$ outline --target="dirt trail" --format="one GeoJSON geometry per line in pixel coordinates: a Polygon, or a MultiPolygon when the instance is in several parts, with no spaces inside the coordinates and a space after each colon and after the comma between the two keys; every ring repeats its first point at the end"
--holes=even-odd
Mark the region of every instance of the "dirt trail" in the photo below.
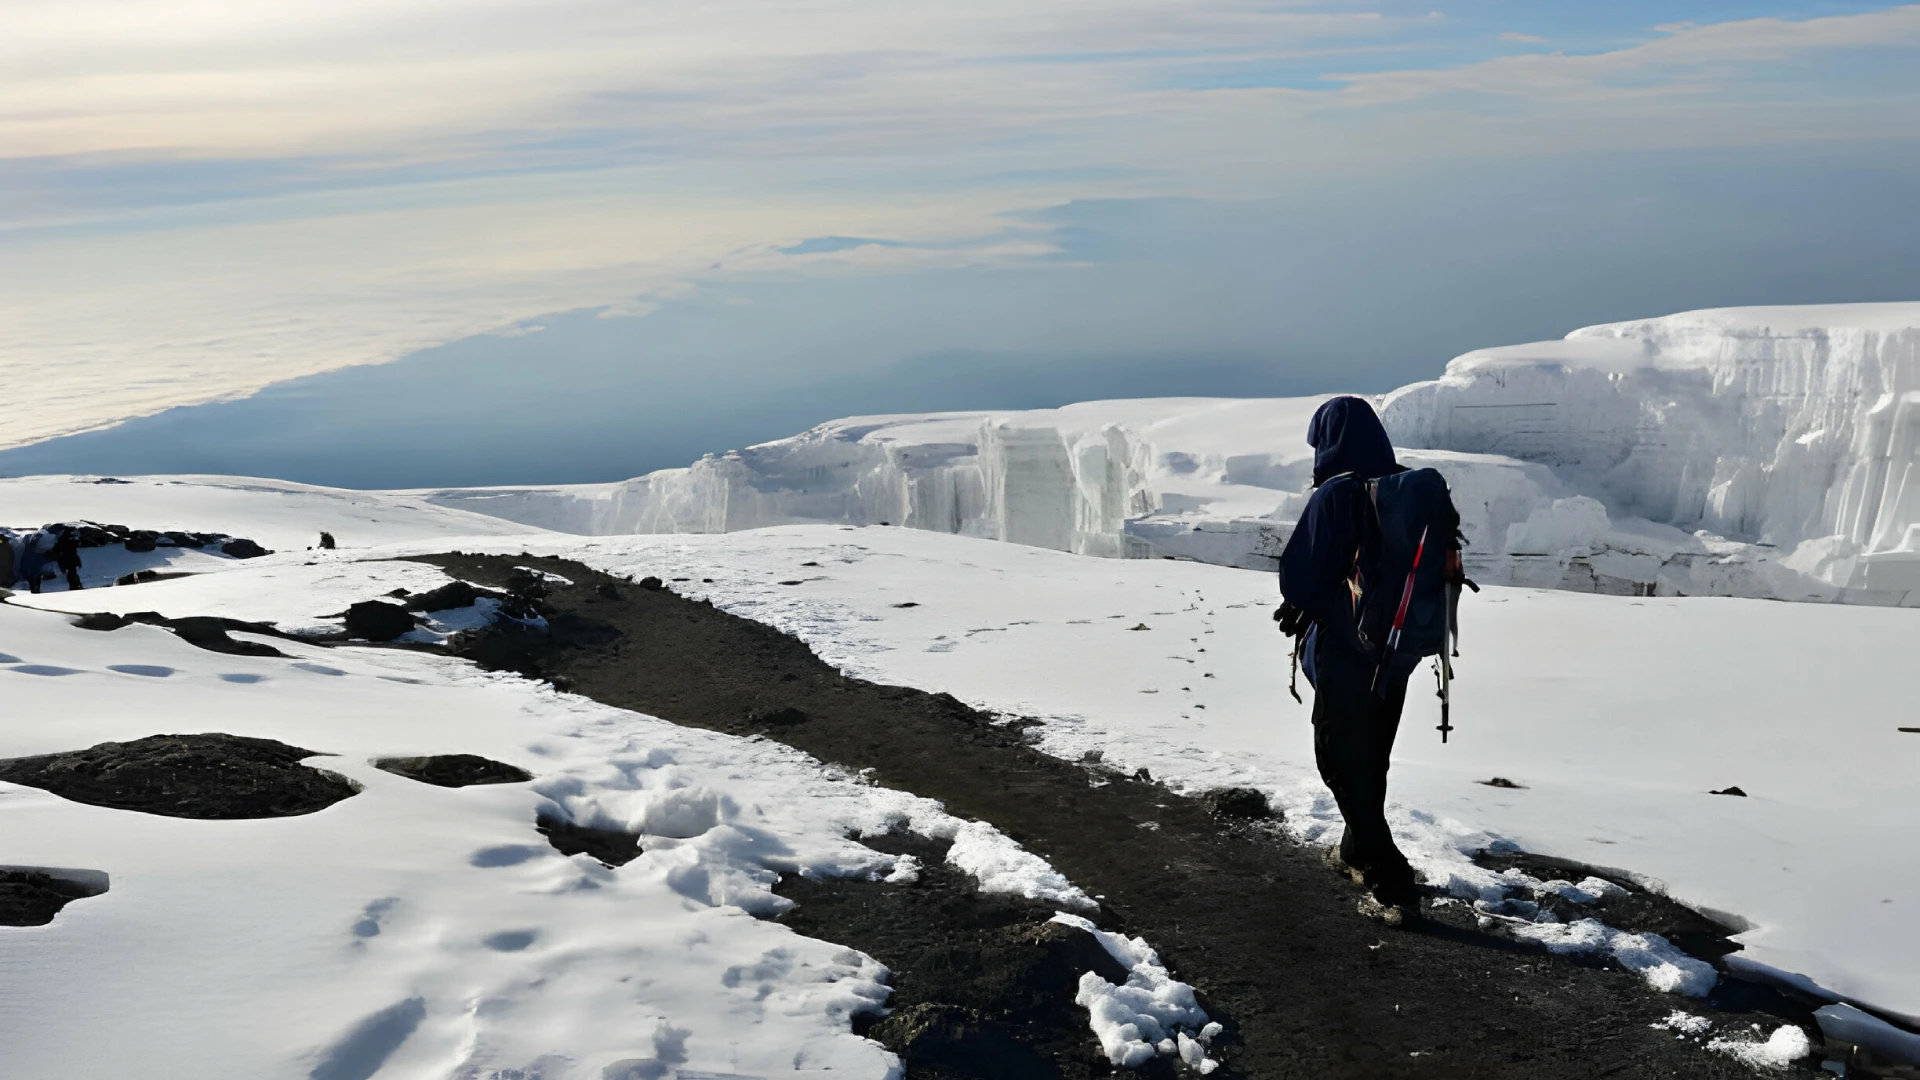
{"type": "MultiPolygon", "coordinates": [[[[1218,1045],[1224,1075],[1263,1078],[1459,1077],[1464,1078],[1729,1077],[1754,1075],[1746,1067],[1648,1025],[1678,1007],[1715,1014],[1716,1026],[1780,1023],[1778,1016],[1716,1014],[1714,1007],[1651,992],[1634,975],[1525,951],[1467,928],[1431,924],[1417,931],[1390,930],[1355,914],[1356,888],[1323,867],[1318,854],[1279,839],[1270,828],[1210,816],[1201,803],[1140,780],[1104,777],[1030,748],[1018,731],[947,696],[844,678],[790,636],[659,589],[645,589],[567,560],[536,561],[576,583],[553,591],[550,635],[495,634],[478,640],[468,654],[483,664],[527,672],[603,702],[692,726],[771,738],[868,775],[877,783],[941,800],[957,815],[989,821],[1103,900],[1102,926],[1147,937],[1176,976],[1192,983],[1229,1032],[1218,1045]]],[[[939,922],[942,904],[897,904],[884,885],[849,883],[832,890],[799,891],[798,924],[811,933],[863,949],[897,971],[898,1001],[925,1001],[926,941],[985,933],[939,922]]],[[[434,556],[423,559],[471,582],[504,586],[518,558],[434,556]]],[[[1074,1049],[1019,1075],[1099,1075],[1094,1044],[1083,1026],[1074,1049]]],[[[1013,1075],[962,1067],[913,1069],[920,1076],[1013,1075]]],[[[1770,999],[1764,1005],[1804,1023],[1794,1008],[1770,999]]]]}

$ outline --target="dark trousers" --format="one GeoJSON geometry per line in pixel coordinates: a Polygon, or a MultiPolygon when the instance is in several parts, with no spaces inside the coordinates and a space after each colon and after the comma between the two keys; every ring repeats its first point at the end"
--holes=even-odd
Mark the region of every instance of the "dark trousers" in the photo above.
{"type": "Polygon", "coordinates": [[[1346,824],[1339,849],[1342,860],[1363,873],[1367,885],[1383,903],[1400,903],[1412,899],[1416,875],[1392,839],[1384,814],[1390,755],[1404,703],[1406,678],[1382,679],[1385,697],[1376,694],[1363,681],[1324,678],[1316,693],[1312,716],[1316,762],[1322,779],[1333,794],[1346,824]]]}
{"type": "Polygon", "coordinates": [[[78,571],[79,567],[67,567],[63,570],[70,589],[76,591],[82,589],[82,582],[78,571]]]}

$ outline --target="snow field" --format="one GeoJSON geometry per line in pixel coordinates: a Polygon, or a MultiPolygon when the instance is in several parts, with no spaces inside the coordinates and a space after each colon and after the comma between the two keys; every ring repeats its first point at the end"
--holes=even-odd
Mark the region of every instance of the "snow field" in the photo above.
{"type": "MultiPolygon", "coordinates": [[[[1828,993],[1910,1016],[1920,1014],[1920,942],[1909,931],[1920,866],[1886,854],[1920,846],[1920,794],[1910,782],[1920,739],[1898,732],[1920,690],[1910,664],[1911,611],[1718,599],[1638,599],[1492,587],[1466,602],[1452,745],[1439,744],[1425,670],[1416,674],[1396,751],[1390,817],[1399,842],[1425,879],[1466,900],[1500,904],[1551,886],[1482,870],[1469,854],[1502,843],[1606,867],[1617,884],[1657,890],[1744,927],[1737,963],[1753,972],[1803,975],[1828,993]],[[1707,795],[1737,783],[1750,798],[1707,795]],[[1519,782],[1520,790],[1485,786],[1495,776],[1519,782]]],[[[801,526],[704,537],[537,538],[523,546],[579,559],[611,573],[682,578],[673,588],[795,634],[849,674],[951,693],[978,706],[1041,719],[1042,747],[1070,760],[1094,752],[1129,773],[1139,768],[1183,791],[1245,784],[1264,790],[1298,839],[1325,844],[1338,837],[1339,815],[1314,769],[1307,707],[1288,698],[1286,648],[1269,619],[1277,595],[1271,576],[1182,562],[1092,560],[1039,549],[898,529],[801,526]]],[[[1606,935],[1563,928],[1535,930],[1566,948],[1603,948],[1665,989],[1696,991],[1707,976],[1653,935],[1606,935]]]]}
{"type": "MultiPolygon", "coordinates": [[[[931,801],[869,785],[777,744],[686,729],[435,656],[385,649],[279,646],[294,659],[226,656],[196,649],[160,628],[136,624],[110,633],[77,630],[52,614],[0,605],[0,672],[12,706],[0,721],[0,757],[44,753],[157,734],[214,731],[278,739],[326,754],[311,761],[361,785],[360,794],[310,816],[240,822],[175,819],[72,803],[36,789],[0,783],[0,849],[9,863],[106,872],[110,891],[69,905],[49,927],[0,930],[0,963],[23,976],[0,988],[0,1036],[12,1078],[85,1075],[311,1077],[536,1075],[554,1080],[665,1076],[671,1068],[746,1075],[897,1077],[894,1056],[848,1031],[848,1017],[885,1003],[884,968],[866,956],[759,919],[788,905],[769,890],[782,873],[901,880],[916,872],[913,860],[878,854],[849,837],[896,827],[962,838],[960,865],[986,871],[983,886],[1073,903],[1078,890],[989,826],[956,820],[931,801]],[[376,757],[472,752],[528,768],[533,783],[444,790],[377,770],[376,757]],[[556,853],[532,827],[541,813],[642,833],[643,855],[618,869],[556,853]]],[[[323,612],[339,597],[304,585],[346,568],[299,565],[290,553],[218,575],[42,598],[49,603],[126,598],[160,585],[204,593],[207,612],[249,578],[258,610],[323,612]]],[[[428,588],[446,578],[416,564],[366,563],[359,568],[374,596],[404,579],[428,588]]]]}
{"type": "MultiPolygon", "coordinates": [[[[275,551],[296,551],[317,544],[319,531],[329,531],[347,548],[436,537],[519,535],[542,530],[459,509],[432,505],[406,494],[328,488],[263,478],[220,476],[150,476],[114,478],[125,482],[101,483],[98,477],[50,475],[0,479],[0,506],[5,506],[5,525],[34,527],[51,522],[89,520],[157,530],[218,531],[249,538],[275,551]]],[[[197,564],[177,569],[211,569],[197,564]]],[[[91,585],[92,574],[83,572],[83,580],[91,585]]],[[[146,568],[150,562],[126,569],[146,568]]]]}

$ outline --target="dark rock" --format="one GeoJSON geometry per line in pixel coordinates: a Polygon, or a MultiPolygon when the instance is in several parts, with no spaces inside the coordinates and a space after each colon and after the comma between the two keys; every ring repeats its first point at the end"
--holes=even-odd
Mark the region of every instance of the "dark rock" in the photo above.
{"type": "Polygon", "coordinates": [[[228,541],[221,545],[220,550],[225,554],[238,559],[250,559],[264,556],[272,553],[251,539],[237,538],[228,541]]]}
{"type": "Polygon", "coordinates": [[[604,582],[596,587],[596,594],[604,599],[613,600],[622,600],[622,595],[616,586],[611,583],[604,582]]]}
{"type": "Polygon", "coordinates": [[[644,577],[637,583],[640,588],[652,591],[660,590],[664,588],[664,582],[659,577],[650,575],[644,577]]]}
{"type": "Polygon", "coordinates": [[[465,581],[455,580],[441,587],[413,596],[406,605],[408,610],[418,612],[442,611],[472,606],[481,596],[500,598],[501,594],[492,590],[480,589],[465,581]]]}
{"type": "Polygon", "coordinates": [[[102,894],[107,891],[106,885],[80,881],[54,875],[38,869],[19,867],[0,867],[0,925],[15,926],[38,926],[50,923],[59,910],[72,901],[102,894]]]}
{"type": "Polygon", "coordinates": [[[114,584],[118,586],[130,585],[158,579],[160,573],[150,568],[129,573],[116,578],[114,584]]]}
{"type": "Polygon", "coordinates": [[[155,551],[160,534],[150,530],[136,530],[131,533],[126,541],[126,551],[137,553],[143,553],[155,551]]]}
{"type": "Polygon", "coordinates": [[[390,641],[414,629],[416,623],[414,617],[404,607],[383,601],[374,600],[353,603],[345,615],[345,627],[348,636],[373,641],[390,641]]]}
{"type": "Polygon", "coordinates": [[[1525,786],[1503,777],[1495,776],[1490,779],[1476,782],[1483,785],[1498,788],[1516,790],[1525,790],[1525,786]]]}
{"type": "Polygon", "coordinates": [[[1276,816],[1263,792],[1249,787],[1228,787],[1207,792],[1201,798],[1202,806],[1214,816],[1258,820],[1270,819],[1276,816]]]}
{"type": "Polygon", "coordinates": [[[587,854],[609,867],[622,866],[642,853],[638,835],[622,830],[579,825],[557,817],[542,815],[536,819],[536,830],[548,838],[550,844],[563,855],[587,854]]]}
{"type": "Polygon", "coordinates": [[[124,743],[102,743],[82,751],[0,760],[0,780],[42,789],[75,802],[174,817],[209,819],[243,819],[305,815],[354,795],[360,789],[344,777],[299,763],[318,752],[271,740],[215,733],[188,735],[156,735],[124,743]]]}
{"type": "Polygon", "coordinates": [[[902,609],[914,608],[920,606],[919,602],[909,601],[891,605],[892,607],[902,609]]]}
{"type": "Polygon", "coordinates": [[[97,485],[125,485],[130,484],[133,482],[114,477],[101,477],[90,482],[97,485]]]}
{"type": "Polygon", "coordinates": [[[78,546],[85,548],[105,546],[121,542],[124,537],[116,535],[104,527],[88,522],[75,523],[74,530],[78,546]]]}
{"type": "Polygon", "coordinates": [[[191,645],[211,651],[232,655],[261,656],[284,656],[279,650],[264,643],[234,639],[227,633],[231,629],[282,636],[269,624],[244,622],[205,616],[169,618],[151,610],[122,615],[106,612],[91,613],[77,617],[73,624],[81,629],[110,632],[134,623],[166,627],[191,645]]]}
{"type": "Polygon", "coordinates": [[[782,726],[803,723],[810,717],[803,711],[790,706],[760,708],[748,712],[748,722],[756,724],[782,726]]]}
{"type": "Polygon", "coordinates": [[[1738,786],[1730,786],[1723,789],[1709,791],[1710,794],[1743,797],[1747,797],[1747,793],[1738,786]]]}
{"type": "Polygon", "coordinates": [[[284,656],[281,651],[262,642],[245,641],[232,638],[228,633],[229,629],[245,629],[259,632],[260,628],[213,617],[186,617],[174,619],[155,618],[151,620],[140,617],[154,613],[138,613],[128,617],[133,621],[152,622],[166,626],[190,644],[203,649],[233,655],[258,656],[284,656]]]}
{"type": "Polygon", "coordinates": [[[1144,766],[1137,769],[1132,775],[1132,779],[1144,783],[1151,783],[1153,782],[1149,769],[1144,766]]]}
{"type": "Polygon", "coordinates": [[[322,531],[319,535],[319,547],[324,550],[332,550],[336,549],[336,541],[334,537],[330,532],[322,531]]]}
{"type": "Polygon", "coordinates": [[[795,579],[796,580],[786,580],[779,582],[780,585],[785,586],[795,586],[803,584],[803,581],[795,579]]]}
{"type": "Polygon", "coordinates": [[[418,781],[442,787],[456,787],[527,782],[532,779],[531,774],[515,766],[470,754],[452,754],[415,757],[377,759],[374,763],[377,768],[418,781]]]}
{"type": "Polygon", "coordinates": [[[205,541],[197,534],[183,531],[169,530],[162,535],[174,546],[197,548],[205,546],[205,541]]]}
{"type": "Polygon", "coordinates": [[[403,599],[412,595],[411,590],[404,587],[397,587],[386,594],[389,598],[403,599]]]}

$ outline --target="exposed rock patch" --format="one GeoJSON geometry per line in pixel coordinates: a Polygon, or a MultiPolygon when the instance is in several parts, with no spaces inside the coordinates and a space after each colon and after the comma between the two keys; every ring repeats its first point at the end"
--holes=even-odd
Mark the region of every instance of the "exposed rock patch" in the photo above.
{"type": "Polygon", "coordinates": [[[456,580],[435,589],[408,597],[405,607],[410,612],[425,612],[449,610],[472,606],[482,596],[498,599],[503,595],[495,590],[479,589],[467,581],[456,580]]]}
{"type": "Polygon", "coordinates": [[[1201,803],[1207,811],[1217,817],[1264,820],[1276,817],[1265,794],[1256,789],[1245,787],[1230,787],[1210,791],[1201,796],[1201,803]]]}
{"type": "Polygon", "coordinates": [[[532,779],[531,774],[515,766],[471,754],[462,754],[385,758],[374,761],[376,768],[418,781],[442,787],[455,787],[526,782],[532,779]]]}
{"type": "Polygon", "coordinates": [[[922,864],[919,880],[910,884],[790,877],[775,889],[797,905],[779,919],[797,931],[856,947],[889,966],[895,987],[888,1016],[865,1032],[902,1057],[911,1076],[1028,1079],[1106,1076],[1112,1071],[1088,1031],[1085,1011],[1074,1003],[1080,977],[1089,970],[1114,983],[1124,983],[1128,974],[1089,933],[1052,922],[1053,907],[1015,897],[981,894],[970,876],[944,864],[947,843],[902,833],[862,840],[878,850],[916,856],[922,864]]]}
{"type": "Polygon", "coordinates": [[[339,775],[299,763],[318,752],[267,739],[212,733],[183,735],[155,735],[124,743],[107,742],[79,751],[0,760],[0,780],[42,789],[75,802],[166,816],[205,819],[249,819],[311,814],[357,793],[359,786],[339,775]]]}
{"type": "Polygon", "coordinates": [[[228,631],[235,630],[284,638],[290,637],[270,625],[208,616],[169,618],[157,612],[145,611],[122,615],[106,612],[91,613],[77,617],[73,624],[83,629],[111,632],[136,623],[165,627],[190,644],[206,650],[232,655],[284,657],[281,651],[265,643],[235,639],[228,631]]]}
{"type": "Polygon", "coordinates": [[[542,815],[536,819],[536,830],[548,838],[550,844],[563,855],[586,854],[611,867],[621,866],[638,857],[642,851],[638,835],[623,830],[579,825],[554,816],[542,815]]]}
{"type": "Polygon", "coordinates": [[[38,868],[24,867],[0,867],[0,926],[38,926],[48,924],[63,907],[73,901],[103,894],[107,889],[104,874],[87,873],[87,881],[38,868]]]}
{"type": "Polygon", "coordinates": [[[390,641],[413,630],[418,623],[406,607],[384,601],[370,600],[352,604],[345,614],[345,630],[349,637],[378,642],[390,641]]]}

